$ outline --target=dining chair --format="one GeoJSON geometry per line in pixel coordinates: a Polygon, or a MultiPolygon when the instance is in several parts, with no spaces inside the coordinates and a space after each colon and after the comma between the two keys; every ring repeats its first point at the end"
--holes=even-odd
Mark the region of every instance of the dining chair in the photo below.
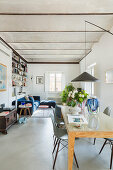
{"type": "MultiPolygon", "coordinates": [[[[108,105],[108,108],[107,106],[103,112],[105,114],[109,116],[110,116],[111,112],[111,109],[108,105]]],[[[94,140],[94,144],[95,146],[96,139],[95,137],[94,140]]]]}
{"type": "Polygon", "coordinates": [[[61,107],[57,105],[55,107],[54,116],[55,122],[56,122],[58,127],[66,128],[65,127],[64,120],[62,116],[61,107]]]}
{"type": "MultiPolygon", "coordinates": [[[[104,137],[105,141],[99,153],[100,154],[104,148],[106,144],[110,144],[111,149],[111,153],[110,164],[110,169],[112,169],[112,165],[113,155],[113,138],[105,138],[104,137]]],[[[106,107],[104,111],[102,112],[105,114],[109,116],[110,116],[111,110],[111,108],[110,107],[106,107]]]]}
{"type": "MultiPolygon", "coordinates": [[[[54,115],[51,115],[52,123],[53,125],[54,139],[55,137],[54,142],[54,147],[52,153],[53,155],[56,149],[56,151],[55,156],[53,164],[53,170],[55,168],[56,158],[57,160],[58,152],[60,152],[62,149],[67,148],[68,148],[68,137],[67,130],[64,128],[60,128],[58,127],[56,122],[55,121],[54,115]],[[60,149],[60,144],[62,146],[60,149]]],[[[76,157],[75,152],[74,153],[74,157],[77,167],[78,169],[79,167],[76,157]]]]}
{"type": "Polygon", "coordinates": [[[111,148],[111,152],[110,165],[110,169],[112,169],[112,165],[113,155],[113,138],[105,138],[104,137],[105,141],[99,153],[100,154],[105,146],[106,144],[110,144],[111,148]]]}

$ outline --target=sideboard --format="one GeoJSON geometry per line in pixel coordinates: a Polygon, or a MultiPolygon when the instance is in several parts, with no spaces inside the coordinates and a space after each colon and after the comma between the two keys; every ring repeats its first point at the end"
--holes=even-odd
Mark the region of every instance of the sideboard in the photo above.
{"type": "Polygon", "coordinates": [[[8,127],[9,129],[17,120],[17,111],[18,110],[14,109],[11,111],[6,111],[8,112],[5,111],[1,113],[0,114],[0,132],[4,133],[2,134],[7,134],[8,127]]]}

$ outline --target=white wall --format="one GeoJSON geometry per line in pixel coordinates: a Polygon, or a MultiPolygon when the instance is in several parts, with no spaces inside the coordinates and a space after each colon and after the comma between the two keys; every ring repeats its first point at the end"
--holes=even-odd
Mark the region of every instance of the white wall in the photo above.
{"type": "MultiPolygon", "coordinates": [[[[53,97],[57,96],[58,98],[59,96],[60,95],[55,93],[53,94],[54,93],[49,93],[48,95],[48,93],[44,91],[44,85],[37,85],[36,82],[36,76],[43,75],[44,77],[45,72],[54,71],[60,71],[64,73],[65,77],[65,83],[67,84],[71,82],[71,80],[75,78],[79,73],[79,64],[29,64],[28,66],[28,70],[29,88],[28,86],[29,90],[29,94],[36,95],[37,95],[41,96],[41,100],[44,99],[45,99],[50,96],[53,97]],[[33,80],[31,82],[31,76],[33,76],[33,80]]],[[[79,84],[74,84],[78,87],[77,85],[79,84]]]]}
{"type": "MultiPolygon", "coordinates": [[[[95,83],[95,94],[98,98],[99,97],[101,109],[101,112],[107,106],[111,106],[113,111],[113,84],[106,84],[105,81],[105,72],[110,69],[112,68],[113,70],[113,36],[107,33],[105,33],[100,40],[99,43],[95,44],[93,48],[91,53],[86,57],[86,67],[96,62],[95,75],[100,81],[101,82],[95,83]]],[[[83,72],[85,68],[85,59],[83,59],[80,63],[80,72],[83,72]]],[[[112,27],[111,32],[113,32],[113,28],[112,27]]]]}
{"type": "Polygon", "coordinates": [[[0,104],[5,103],[6,108],[7,107],[10,107],[12,103],[12,52],[7,46],[0,42],[0,63],[6,65],[7,67],[7,90],[2,92],[0,92],[0,104]]]}

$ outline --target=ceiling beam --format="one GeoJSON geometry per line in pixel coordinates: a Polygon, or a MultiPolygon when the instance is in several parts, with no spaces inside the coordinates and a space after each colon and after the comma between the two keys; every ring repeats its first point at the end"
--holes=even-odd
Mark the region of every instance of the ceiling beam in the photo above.
{"type": "Polygon", "coordinates": [[[20,54],[24,56],[25,55],[39,55],[37,56],[44,55],[85,55],[83,54],[20,54]]]}
{"type": "Polygon", "coordinates": [[[46,16],[51,15],[65,15],[63,16],[68,15],[76,15],[74,16],[81,15],[113,15],[112,11],[111,13],[100,12],[99,14],[98,12],[92,13],[27,13],[23,12],[25,13],[10,12],[0,12],[0,15],[48,15],[46,16]]]}
{"type": "Polygon", "coordinates": [[[92,52],[92,50],[90,51],[82,58],[81,58],[79,62],[83,60],[88,54],[92,52]]]}
{"type": "Polygon", "coordinates": [[[40,41],[36,42],[31,42],[33,41],[29,42],[27,41],[23,42],[19,41],[17,42],[13,42],[9,41],[11,42],[7,42],[11,44],[14,43],[12,44],[21,43],[60,43],[58,44],[63,43],[98,43],[98,41],[90,41],[84,42],[86,41],[78,42],[60,42],[62,41],[58,42],[38,42],[40,41]]]}
{"type": "Polygon", "coordinates": [[[90,49],[25,49],[21,48],[23,49],[14,49],[16,50],[29,51],[29,50],[34,51],[43,50],[41,51],[46,50],[92,50],[90,49]]]}
{"type": "Polygon", "coordinates": [[[12,30],[14,31],[10,30],[12,31],[6,30],[8,31],[0,30],[1,34],[2,32],[5,33],[11,33],[9,32],[14,33],[29,33],[40,32],[44,32],[45,34],[45,32],[49,33],[47,32],[52,33],[61,33],[59,32],[69,33],[73,32],[78,33],[84,33],[85,32],[90,33],[94,32],[92,33],[101,33],[106,31],[102,30],[104,31],[95,30],[91,30],[87,31],[89,30],[85,31],[84,30],[80,31],[74,30],[66,31],[60,30],[62,31],[57,30],[59,31],[39,31],[41,30],[37,31],[39,30],[35,31],[36,30],[32,31],[24,30],[25,31],[19,30],[21,31],[16,31],[12,30]]]}
{"type": "Polygon", "coordinates": [[[27,64],[79,64],[79,62],[27,62],[27,64]]]}

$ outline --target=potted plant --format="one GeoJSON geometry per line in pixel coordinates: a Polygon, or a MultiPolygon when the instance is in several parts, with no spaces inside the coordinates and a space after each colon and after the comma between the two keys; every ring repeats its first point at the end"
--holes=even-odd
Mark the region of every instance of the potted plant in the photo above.
{"type": "Polygon", "coordinates": [[[88,96],[88,94],[84,91],[86,90],[77,91],[73,85],[71,84],[70,84],[66,86],[64,90],[63,90],[61,94],[61,99],[64,106],[64,104],[68,106],[69,106],[69,110],[72,114],[72,112],[76,112],[77,113],[81,111],[82,108],[83,110],[85,106],[85,102],[88,96]]]}
{"type": "MultiPolygon", "coordinates": [[[[65,105],[69,105],[67,106],[73,105],[75,104],[72,102],[72,98],[71,95],[73,92],[75,88],[74,87],[72,84],[68,84],[70,85],[66,85],[64,90],[62,92],[60,96],[61,96],[61,100],[64,106],[65,105]]],[[[74,107],[75,106],[73,106],[73,107],[74,107]]]]}
{"type": "Polygon", "coordinates": [[[78,90],[75,94],[75,97],[74,98],[78,104],[79,108],[80,106],[82,110],[84,110],[86,101],[88,97],[88,94],[84,91],[86,90],[83,90],[79,91],[78,93],[78,90]]]}
{"type": "Polygon", "coordinates": [[[63,105],[67,105],[66,104],[68,96],[68,92],[65,90],[63,90],[61,94],[61,100],[63,105]]]}

